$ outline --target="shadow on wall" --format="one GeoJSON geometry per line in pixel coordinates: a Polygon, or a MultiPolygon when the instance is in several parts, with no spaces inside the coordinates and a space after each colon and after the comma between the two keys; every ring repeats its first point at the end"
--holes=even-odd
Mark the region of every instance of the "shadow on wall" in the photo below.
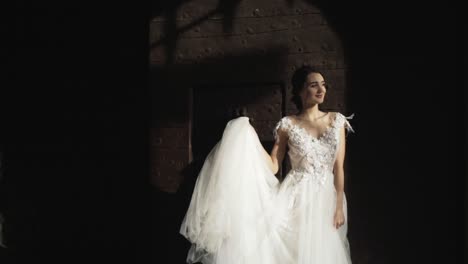
{"type": "MultiPolygon", "coordinates": [[[[233,28],[235,10],[242,0],[219,0],[217,6],[212,10],[188,24],[182,27],[178,27],[176,22],[178,9],[184,4],[192,1],[187,0],[167,1],[152,1],[151,20],[159,16],[165,21],[163,38],[150,44],[150,49],[161,46],[164,46],[166,59],[166,66],[174,63],[175,56],[175,52],[177,48],[177,41],[180,35],[192,29],[213,16],[217,16],[222,17],[223,32],[227,33],[231,32],[233,28]]],[[[347,13],[344,5],[338,1],[305,0],[306,2],[320,9],[327,22],[333,30],[337,32],[343,42],[347,31],[342,18],[354,16],[347,13]],[[341,6],[343,8],[336,8],[341,6]]],[[[290,6],[294,6],[296,0],[284,0],[290,6]]],[[[346,57],[348,52],[344,52],[346,57]]],[[[357,19],[355,16],[353,20],[357,19]]]]}
{"type": "Polygon", "coordinates": [[[188,25],[178,29],[176,22],[176,18],[177,10],[185,3],[190,1],[170,1],[152,1],[152,7],[151,18],[162,17],[165,21],[164,32],[163,32],[166,37],[160,41],[151,44],[151,49],[160,45],[165,45],[166,57],[166,64],[168,65],[174,62],[175,51],[177,46],[177,40],[180,35],[208,19],[214,15],[220,15],[224,18],[222,23],[224,32],[229,32],[233,28],[234,16],[236,8],[242,0],[220,0],[216,8],[194,21],[188,25]]]}
{"type": "MultiPolygon", "coordinates": [[[[256,83],[277,83],[283,81],[279,78],[285,71],[286,58],[284,55],[286,51],[284,47],[276,46],[271,46],[267,50],[258,52],[249,50],[241,54],[232,54],[205,58],[192,64],[180,64],[168,67],[166,66],[152,65],[150,71],[150,81],[151,87],[157,87],[157,89],[152,89],[152,102],[156,102],[152,105],[152,118],[162,123],[171,122],[186,122],[187,120],[188,105],[185,97],[187,96],[188,90],[197,86],[219,84],[220,86],[236,84],[243,85],[239,80],[255,80],[256,83]]],[[[253,103],[259,97],[253,97],[248,99],[253,103]]]]}

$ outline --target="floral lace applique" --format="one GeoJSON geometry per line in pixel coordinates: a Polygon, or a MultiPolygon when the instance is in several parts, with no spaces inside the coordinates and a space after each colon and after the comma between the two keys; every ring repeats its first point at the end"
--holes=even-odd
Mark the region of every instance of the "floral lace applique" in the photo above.
{"type": "Polygon", "coordinates": [[[293,177],[296,183],[311,179],[319,185],[323,186],[329,179],[329,174],[333,169],[333,164],[337,153],[339,138],[339,128],[344,126],[347,129],[345,130],[355,132],[347,119],[352,119],[354,115],[347,117],[336,111],[336,116],[326,130],[320,135],[316,137],[311,134],[304,128],[294,122],[291,117],[285,116],[277,123],[273,132],[275,140],[278,138],[278,132],[281,130],[289,136],[288,143],[289,149],[288,153],[293,167],[288,176],[293,177]]]}
{"type": "Polygon", "coordinates": [[[281,130],[289,134],[289,131],[293,125],[290,119],[286,116],[282,118],[277,122],[273,131],[273,135],[275,140],[277,140],[278,136],[278,132],[281,130]]]}

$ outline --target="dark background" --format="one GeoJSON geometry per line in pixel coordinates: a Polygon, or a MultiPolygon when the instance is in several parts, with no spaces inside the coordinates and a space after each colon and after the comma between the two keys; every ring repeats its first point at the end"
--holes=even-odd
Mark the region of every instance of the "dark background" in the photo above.
{"type": "MultiPolygon", "coordinates": [[[[1,249],[2,263],[81,263],[94,260],[107,262],[122,260],[134,263],[148,263],[150,256],[159,256],[160,263],[175,263],[186,256],[185,248],[170,247],[183,242],[176,242],[163,231],[159,237],[150,237],[152,228],[168,224],[163,215],[171,214],[171,204],[161,201],[156,204],[149,203],[148,126],[150,101],[148,95],[148,19],[170,6],[177,5],[180,1],[162,2],[137,5],[114,3],[102,6],[92,3],[35,3],[19,2],[2,10],[7,11],[2,28],[6,34],[0,50],[7,67],[2,71],[1,98],[1,145],[4,159],[0,195],[0,210],[6,218],[5,233],[8,249],[1,249]],[[161,218],[149,220],[152,206],[158,206],[161,218]],[[157,241],[161,246],[150,246],[150,241],[157,241]]],[[[350,62],[348,85],[361,88],[348,99],[351,110],[367,114],[355,123],[355,129],[369,133],[360,136],[363,142],[353,142],[356,153],[371,153],[377,149],[389,149],[384,155],[365,155],[366,160],[354,159],[357,164],[365,164],[367,178],[361,189],[369,206],[381,205],[379,211],[363,212],[362,227],[369,231],[370,251],[390,257],[369,263],[462,263],[466,233],[465,221],[467,121],[466,66],[466,29],[462,28],[461,7],[449,2],[430,3],[401,1],[374,2],[370,1],[315,1],[341,36],[350,62]]]]}

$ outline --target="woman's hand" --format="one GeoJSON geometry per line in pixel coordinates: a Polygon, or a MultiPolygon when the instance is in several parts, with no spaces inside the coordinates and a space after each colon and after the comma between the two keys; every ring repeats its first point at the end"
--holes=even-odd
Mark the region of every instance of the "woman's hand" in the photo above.
{"type": "Polygon", "coordinates": [[[334,220],[334,227],[337,229],[343,225],[345,220],[343,210],[339,208],[335,211],[334,220]]]}

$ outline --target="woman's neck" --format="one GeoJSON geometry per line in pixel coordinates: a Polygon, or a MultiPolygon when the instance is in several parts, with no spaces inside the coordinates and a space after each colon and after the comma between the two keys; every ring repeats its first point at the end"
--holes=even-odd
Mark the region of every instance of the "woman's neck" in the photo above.
{"type": "Polygon", "coordinates": [[[302,109],[302,111],[297,116],[303,119],[310,120],[312,121],[322,117],[323,115],[323,114],[319,109],[317,104],[314,104],[316,105],[306,108],[302,109]]]}

